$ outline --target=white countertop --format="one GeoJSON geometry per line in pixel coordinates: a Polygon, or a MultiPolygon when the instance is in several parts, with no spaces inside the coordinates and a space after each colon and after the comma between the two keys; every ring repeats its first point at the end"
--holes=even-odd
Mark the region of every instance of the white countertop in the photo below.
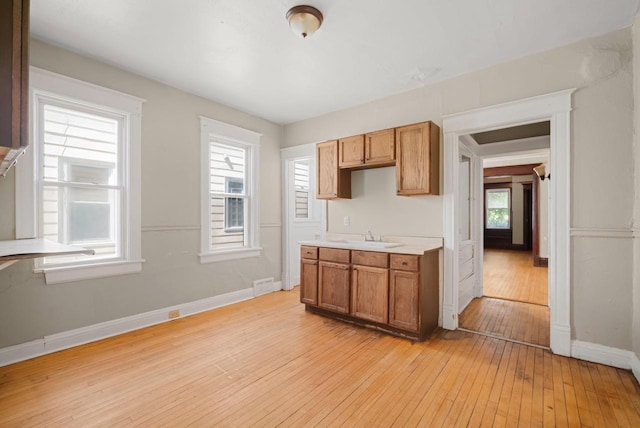
{"type": "Polygon", "coordinates": [[[381,242],[376,241],[372,242],[362,240],[340,239],[318,240],[300,241],[300,245],[334,248],[371,251],[380,252],[402,254],[422,255],[426,252],[442,248],[442,240],[439,238],[425,238],[419,241],[415,239],[401,241],[401,239],[381,242]]]}

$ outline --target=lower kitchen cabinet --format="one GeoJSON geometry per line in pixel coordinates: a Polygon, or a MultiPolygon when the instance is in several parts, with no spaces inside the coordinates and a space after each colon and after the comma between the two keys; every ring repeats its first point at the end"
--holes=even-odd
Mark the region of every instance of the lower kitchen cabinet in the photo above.
{"type": "Polygon", "coordinates": [[[300,276],[301,280],[300,285],[300,301],[303,303],[317,306],[318,302],[318,260],[301,259],[301,267],[300,276]]]}
{"type": "Polygon", "coordinates": [[[388,319],[389,299],[389,270],[384,268],[354,265],[352,269],[352,281],[351,285],[352,299],[352,307],[351,314],[356,317],[382,323],[387,323],[388,319]]]}
{"type": "Polygon", "coordinates": [[[417,332],[419,328],[419,294],[420,276],[418,272],[411,272],[395,270],[391,270],[390,274],[389,289],[389,325],[399,328],[417,332]]]}
{"type": "Polygon", "coordinates": [[[318,266],[318,307],[343,314],[350,313],[350,264],[319,261],[318,266]]]}
{"type": "Polygon", "coordinates": [[[301,274],[300,299],[308,311],[420,341],[428,337],[437,327],[439,315],[439,257],[437,249],[426,252],[422,255],[341,249],[320,246],[316,247],[303,247],[301,255],[301,274]]]}

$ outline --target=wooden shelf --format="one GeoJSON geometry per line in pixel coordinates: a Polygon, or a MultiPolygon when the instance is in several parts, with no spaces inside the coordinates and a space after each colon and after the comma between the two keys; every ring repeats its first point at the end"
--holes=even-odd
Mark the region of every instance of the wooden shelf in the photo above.
{"type": "Polygon", "coordinates": [[[19,260],[26,259],[30,259],[48,256],[81,254],[92,255],[96,254],[94,250],[67,245],[40,238],[27,239],[0,241],[0,270],[1,270],[13,264],[19,260]]]}

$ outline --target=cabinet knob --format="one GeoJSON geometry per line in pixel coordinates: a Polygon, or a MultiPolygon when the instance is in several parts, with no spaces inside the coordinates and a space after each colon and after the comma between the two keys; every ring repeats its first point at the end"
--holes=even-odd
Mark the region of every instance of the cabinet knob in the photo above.
{"type": "Polygon", "coordinates": [[[405,261],[404,260],[401,264],[404,266],[408,265],[409,264],[405,261]]]}

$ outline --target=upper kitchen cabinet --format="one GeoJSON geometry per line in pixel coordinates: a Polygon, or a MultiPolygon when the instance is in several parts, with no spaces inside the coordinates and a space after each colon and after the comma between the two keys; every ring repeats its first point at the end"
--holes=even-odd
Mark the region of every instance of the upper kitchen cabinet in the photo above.
{"type": "Polygon", "coordinates": [[[395,147],[395,133],[393,128],[369,133],[365,134],[365,164],[372,166],[391,166],[396,164],[395,147]]]}
{"type": "Polygon", "coordinates": [[[395,165],[395,136],[394,129],[388,129],[360,135],[339,139],[339,168],[360,169],[373,167],[390,166],[395,165]]]}
{"type": "Polygon", "coordinates": [[[4,175],[28,145],[28,66],[29,22],[29,0],[9,0],[0,2],[0,176],[4,175]]]}
{"type": "Polygon", "coordinates": [[[358,135],[341,139],[338,140],[339,152],[339,168],[347,168],[356,167],[364,164],[364,135],[358,135]]]}
{"type": "Polygon", "coordinates": [[[395,128],[396,146],[396,160],[397,194],[402,196],[423,195],[439,195],[439,139],[440,131],[439,127],[431,122],[426,122],[402,127],[395,128]]]}
{"type": "Polygon", "coordinates": [[[337,140],[316,144],[317,174],[317,195],[317,199],[336,199],[340,198],[351,199],[351,183],[350,170],[339,169],[339,146],[337,140]]]}

